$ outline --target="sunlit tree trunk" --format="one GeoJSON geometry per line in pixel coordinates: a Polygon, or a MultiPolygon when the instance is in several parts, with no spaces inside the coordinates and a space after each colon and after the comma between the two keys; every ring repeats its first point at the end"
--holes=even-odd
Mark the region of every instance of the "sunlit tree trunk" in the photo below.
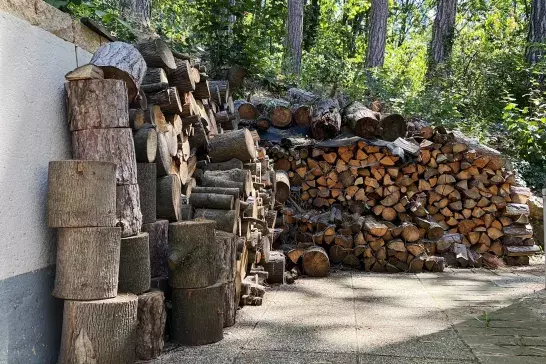
{"type": "Polygon", "coordinates": [[[285,56],[286,60],[287,71],[292,74],[299,75],[301,71],[302,45],[303,35],[303,16],[304,0],[288,0],[288,11],[286,52],[285,56]]]}
{"type": "Polygon", "coordinates": [[[367,52],[366,59],[366,66],[369,68],[382,66],[384,62],[384,58],[386,39],[387,26],[388,8],[388,0],[372,0],[371,5],[371,15],[369,25],[369,31],[367,52]]]}
{"type": "Polygon", "coordinates": [[[527,51],[527,58],[529,63],[533,65],[541,61],[546,53],[546,0],[532,0],[528,38],[529,44],[527,51]]]}
{"type": "Polygon", "coordinates": [[[120,0],[120,4],[119,2],[121,16],[135,25],[143,29],[147,29],[150,28],[150,20],[151,16],[152,0],[120,0]]]}
{"type": "Polygon", "coordinates": [[[432,38],[429,50],[429,63],[428,68],[429,74],[439,64],[443,63],[448,60],[451,55],[454,37],[456,14],[457,0],[438,0],[437,9],[433,30],[432,38]]]}

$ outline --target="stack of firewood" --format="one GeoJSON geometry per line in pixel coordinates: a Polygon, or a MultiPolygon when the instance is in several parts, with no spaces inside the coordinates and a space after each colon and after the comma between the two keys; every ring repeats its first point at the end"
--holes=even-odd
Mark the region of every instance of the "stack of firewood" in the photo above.
{"type": "MultiPolygon", "coordinates": [[[[496,257],[504,257],[508,263],[526,264],[529,256],[537,252],[528,220],[529,211],[525,203],[530,194],[528,189],[515,186],[516,180],[514,174],[504,168],[505,162],[499,152],[481,145],[456,133],[448,133],[442,128],[435,129],[425,127],[412,132],[412,138],[397,138],[393,143],[373,142],[362,139],[338,139],[339,147],[320,147],[321,144],[287,148],[276,145],[267,149],[281,175],[280,181],[285,191],[284,195],[291,193],[298,208],[284,208],[283,213],[286,224],[295,226],[297,243],[314,243],[326,247],[331,261],[373,270],[419,270],[424,266],[436,269],[438,260],[425,258],[441,253],[449,264],[464,266],[485,264],[490,265],[502,264],[496,257]],[[333,221],[331,213],[321,215],[320,211],[337,207],[357,215],[337,216],[333,221]],[[360,215],[371,216],[366,219],[360,215]]],[[[300,258],[301,249],[289,256],[300,258]]]]}

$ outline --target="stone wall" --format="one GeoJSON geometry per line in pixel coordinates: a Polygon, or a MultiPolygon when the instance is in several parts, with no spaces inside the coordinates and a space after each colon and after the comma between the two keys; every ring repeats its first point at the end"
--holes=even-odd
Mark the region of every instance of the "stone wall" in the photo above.
{"type": "Polygon", "coordinates": [[[93,51],[106,41],[71,17],[40,0],[0,0],[0,96],[3,106],[0,140],[0,242],[0,345],[0,363],[56,363],[62,316],[62,301],[52,298],[56,244],[55,230],[47,228],[45,219],[48,161],[70,158],[70,137],[67,126],[65,104],[64,75],[78,66],[88,62],[93,51]]]}

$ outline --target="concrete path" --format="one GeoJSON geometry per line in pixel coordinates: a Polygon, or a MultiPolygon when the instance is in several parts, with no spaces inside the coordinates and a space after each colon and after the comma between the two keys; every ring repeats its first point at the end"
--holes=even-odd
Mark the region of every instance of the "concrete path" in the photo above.
{"type": "Polygon", "coordinates": [[[374,274],[352,271],[333,272],[330,277],[321,279],[303,278],[290,285],[271,287],[266,294],[263,307],[243,307],[238,312],[238,321],[234,327],[225,330],[225,340],[211,345],[191,348],[171,346],[155,363],[227,364],[273,364],[334,363],[351,364],[416,363],[423,364],[474,363],[500,364],[509,363],[546,364],[546,294],[544,290],[544,265],[538,265],[529,268],[489,271],[484,269],[468,270],[452,270],[438,274],[374,274]]]}

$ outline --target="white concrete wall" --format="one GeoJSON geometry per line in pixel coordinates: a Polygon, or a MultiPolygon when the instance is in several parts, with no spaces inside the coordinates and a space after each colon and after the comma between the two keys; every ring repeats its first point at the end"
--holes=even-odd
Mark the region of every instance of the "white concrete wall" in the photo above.
{"type": "Polygon", "coordinates": [[[70,158],[70,138],[67,126],[64,97],[64,75],[90,59],[90,53],[30,23],[0,9],[0,98],[2,105],[0,118],[0,280],[49,266],[54,264],[56,247],[54,231],[46,226],[45,217],[48,161],[70,158]]]}

